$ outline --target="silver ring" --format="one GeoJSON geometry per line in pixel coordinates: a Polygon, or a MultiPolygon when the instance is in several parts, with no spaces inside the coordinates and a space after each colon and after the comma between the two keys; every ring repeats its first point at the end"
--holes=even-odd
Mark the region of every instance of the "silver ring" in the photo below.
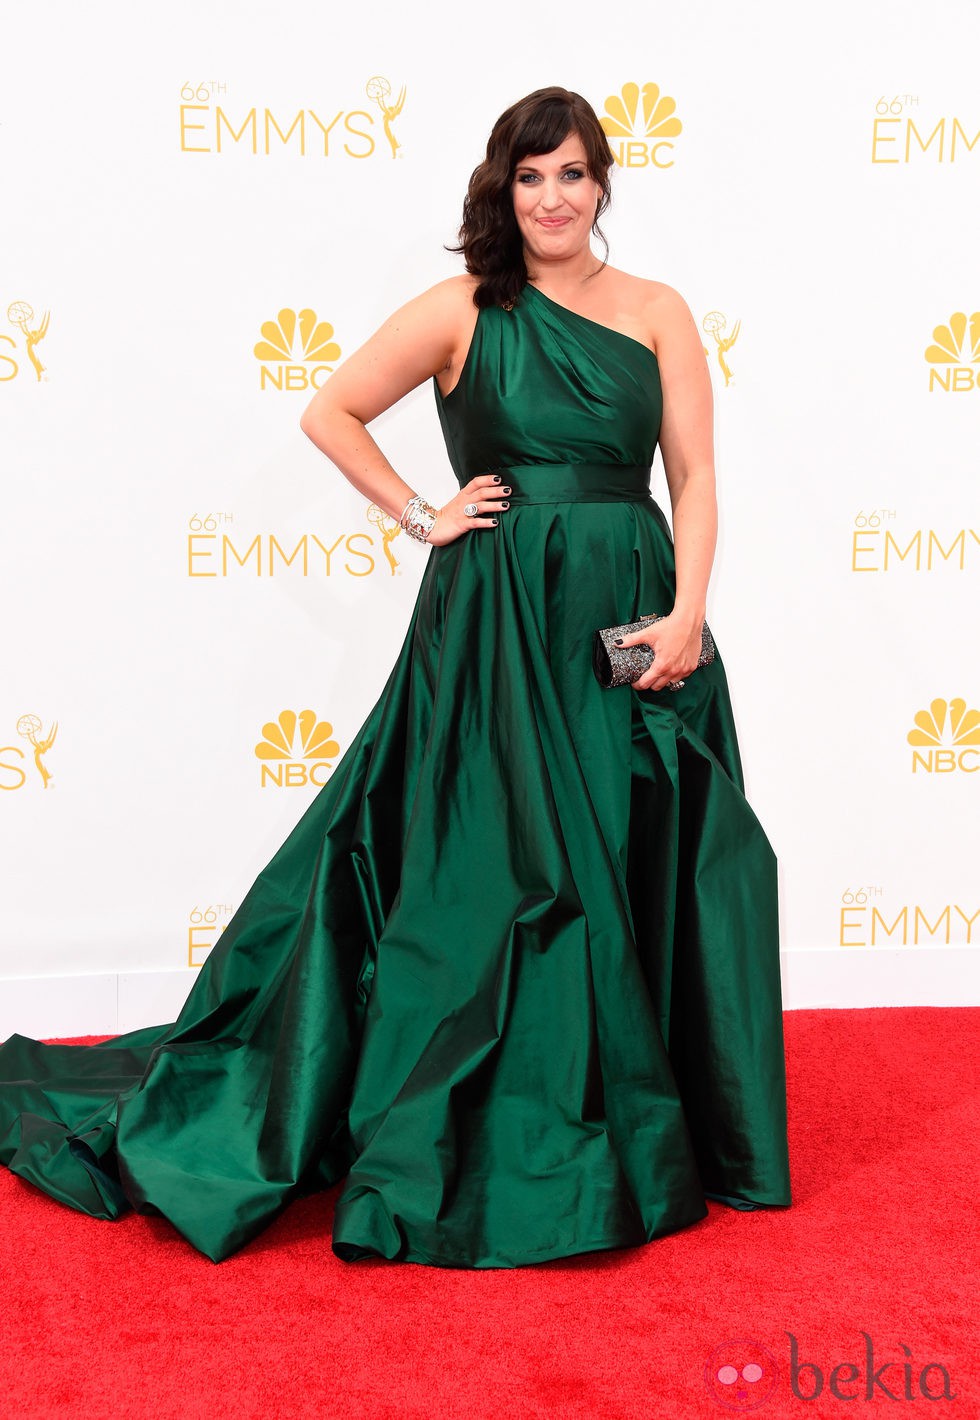
{"type": "Polygon", "coordinates": [[[477,515],[479,510],[477,503],[471,503],[466,504],[463,510],[465,515],[469,517],[473,517],[477,515]]]}
{"type": "Polygon", "coordinates": [[[679,680],[668,684],[667,688],[673,691],[679,691],[685,684],[685,680],[679,680]]]}

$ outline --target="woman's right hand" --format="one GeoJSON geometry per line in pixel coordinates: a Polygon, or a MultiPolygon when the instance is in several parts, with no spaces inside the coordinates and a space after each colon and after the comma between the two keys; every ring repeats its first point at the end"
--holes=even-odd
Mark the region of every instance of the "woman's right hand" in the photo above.
{"type": "Polygon", "coordinates": [[[501,475],[485,474],[471,479],[454,498],[438,511],[435,522],[426,540],[430,545],[441,546],[450,543],[469,531],[496,527],[499,513],[510,507],[505,497],[511,493],[510,485],[504,485],[501,475]],[[463,508],[472,503],[477,504],[477,515],[468,517],[463,508]]]}

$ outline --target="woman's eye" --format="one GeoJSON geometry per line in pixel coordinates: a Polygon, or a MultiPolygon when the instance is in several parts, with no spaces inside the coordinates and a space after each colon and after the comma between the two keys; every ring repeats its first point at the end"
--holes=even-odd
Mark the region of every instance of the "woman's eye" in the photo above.
{"type": "MultiPolygon", "coordinates": [[[[579,181],[585,177],[585,171],[578,169],[570,169],[565,171],[560,175],[562,180],[575,182],[579,181]]],[[[525,185],[536,183],[540,181],[540,175],[533,173],[526,172],[518,174],[516,179],[517,183],[525,185]]]]}

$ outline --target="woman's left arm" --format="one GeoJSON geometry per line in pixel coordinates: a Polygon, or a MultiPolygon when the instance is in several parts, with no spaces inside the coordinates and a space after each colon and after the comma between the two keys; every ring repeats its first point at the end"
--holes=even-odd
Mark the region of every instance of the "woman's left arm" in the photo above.
{"type": "Polygon", "coordinates": [[[699,332],[689,308],[677,291],[662,285],[651,304],[652,323],[663,392],[664,410],[659,440],[671,503],[676,573],[675,605],[668,616],[649,630],[624,637],[625,646],[645,640],[655,651],[654,664],[632,685],[637,689],[662,690],[668,682],[682,679],[696,669],[701,649],[701,632],[717,534],[717,515],[713,446],[713,403],[710,377],[699,332]]]}

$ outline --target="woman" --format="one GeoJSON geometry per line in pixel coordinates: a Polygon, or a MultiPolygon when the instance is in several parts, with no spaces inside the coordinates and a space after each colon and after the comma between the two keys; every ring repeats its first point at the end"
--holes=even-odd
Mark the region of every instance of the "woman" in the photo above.
{"type": "Polygon", "coordinates": [[[402,649],[380,698],[328,783],[253,887],[202,970],[176,1024],[132,1032],[96,1048],[42,1046],[15,1036],[1,1051],[0,1160],[84,1212],[112,1218],[129,1206],[166,1215],[196,1248],[218,1261],[256,1235],[293,1196],[347,1179],[336,1206],[332,1248],[345,1261],[372,1256],[459,1267],[510,1266],[647,1241],[707,1216],[706,1196],[744,1209],[790,1203],[773,852],[745,800],[722,662],[697,669],[715,531],[710,388],[700,341],[685,303],[671,288],[617,271],[594,256],[590,240],[609,198],[610,152],[593,110],[575,93],[545,88],[506,110],[471,181],[460,236],[469,274],[441,283],[399,311],[318,391],[302,427],[351,482],[431,549],[402,649]],[[460,492],[437,510],[387,462],[365,425],[430,376],[460,492]],[[630,688],[601,689],[590,668],[593,632],[655,613],[665,618],[622,640],[648,642],[655,659],[630,688]],[[666,471],[676,544],[649,493],[650,465],[659,439],[666,471]]]}

